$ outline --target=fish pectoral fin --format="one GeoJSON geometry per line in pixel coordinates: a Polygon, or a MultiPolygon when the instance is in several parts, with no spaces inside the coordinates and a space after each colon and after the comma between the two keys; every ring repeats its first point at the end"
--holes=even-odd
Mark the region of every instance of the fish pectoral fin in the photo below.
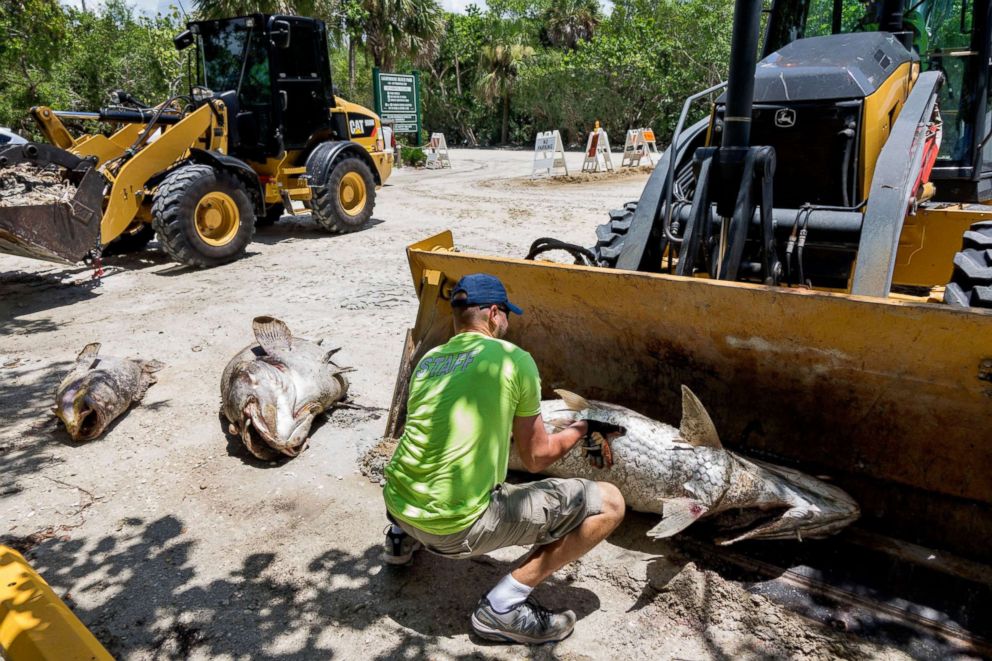
{"type": "Polygon", "coordinates": [[[323,362],[328,363],[333,363],[332,359],[335,354],[340,351],[342,347],[336,347],[338,348],[331,349],[326,352],[323,358],[323,362]]]}
{"type": "Polygon", "coordinates": [[[553,391],[559,395],[568,407],[570,409],[576,411],[581,411],[590,408],[589,402],[584,397],[569,391],[562,389],[557,389],[553,391]]]}
{"type": "Polygon", "coordinates": [[[663,518],[661,522],[647,532],[647,536],[657,539],[670,537],[682,531],[705,514],[709,508],[698,500],[686,498],[679,498],[675,499],[665,499],[663,507],[663,518]]]}
{"type": "Polygon", "coordinates": [[[267,352],[279,350],[289,350],[291,346],[292,334],[286,324],[280,320],[270,316],[260,316],[253,319],[252,325],[256,340],[261,347],[267,352]]]}
{"type": "Polygon", "coordinates": [[[711,418],[700,400],[684,383],[682,387],[683,403],[683,413],[680,425],[680,433],[683,440],[695,446],[705,446],[719,449],[723,447],[711,418]]]}

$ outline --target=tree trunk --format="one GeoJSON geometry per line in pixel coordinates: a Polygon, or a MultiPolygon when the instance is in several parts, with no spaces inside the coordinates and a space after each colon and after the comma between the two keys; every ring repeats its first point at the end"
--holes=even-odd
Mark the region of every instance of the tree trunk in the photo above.
{"type": "Polygon", "coordinates": [[[502,125],[501,138],[501,143],[505,146],[508,142],[509,119],[510,105],[510,96],[508,92],[504,94],[503,105],[502,125]]]}
{"type": "Polygon", "coordinates": [[[349,92],[349,99],[355,99],[356,69],[356,63],[357,45],[354,36],[349,36],[348,57],[349,92]]]}
{"type": "Polygon", "coordinates": [[[460,75],[460,71],[459,60],[456,54],[454,57],[454,63],[456,79],[456,90],[459,97],[461,97],[462,93],[462,89],[460,75]]]}

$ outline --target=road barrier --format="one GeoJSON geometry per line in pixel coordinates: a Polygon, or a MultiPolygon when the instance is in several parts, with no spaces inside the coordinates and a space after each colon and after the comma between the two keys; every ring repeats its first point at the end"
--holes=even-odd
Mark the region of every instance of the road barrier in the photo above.
{"type": "Polygon", "coordinates": [[[436,169],[451,168],[451,164],[445,137],[443,133],[432,133],[427,149],[427,156],[426,167],[429,169],[436,169]]]}
{"type": "Polygon", "coordinates": [[[646,157],[653,166],[656,162],[656,158],[660,158],[656,145],[654,131],[649,128],[640,128],[636,129],[629,129],[627,132],[621,164],[621,168],[626,167],[639,167],[642,159],[646,157]]]}
{"type": "Polygon", "coordinates": [[[614,171],[614,167],[612,162],[610,146],[608,136],[605,130],[601,128],[599,122],[597,121],[593,130],[589,135],[582,170],[584,172],[614,171]]]}
{"type": "Polygon", "coordinates": [[[559,130],[538,133],[535,143],[535,148],[532,177],[545,176],[568,176],[568,170],[562,141],[559,130]]]}

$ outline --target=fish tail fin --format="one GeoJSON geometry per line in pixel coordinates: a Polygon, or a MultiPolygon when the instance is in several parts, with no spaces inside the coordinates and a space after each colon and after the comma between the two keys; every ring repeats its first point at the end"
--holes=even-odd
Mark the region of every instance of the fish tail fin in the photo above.
{"type": "Polygon", "coordinates": [[[562,398],[569,409],[576,411],[580,411],[591,408],[589,402],[584,397],[569,391],[562,389],[556,389],[554,392],[562,398]]]}
{"type": "Polygon", "coordinates": [[[280,320],[270,316],[260,316],[253,319],[252,325],[254,334],[257,342],[266,352],[280,350],[287,350],[291,348],[292,334],[286,324],[280,320]]]}
{"type": "Polygon", "coordinates": [[[665,499],[663,509],[663,518],[661,522],[647,532],[647,536],[656,539],[671,537],[685,529],[705,514],[709,508],[698,500],[687,498],[679,498],[675,499],[665,499]]]}

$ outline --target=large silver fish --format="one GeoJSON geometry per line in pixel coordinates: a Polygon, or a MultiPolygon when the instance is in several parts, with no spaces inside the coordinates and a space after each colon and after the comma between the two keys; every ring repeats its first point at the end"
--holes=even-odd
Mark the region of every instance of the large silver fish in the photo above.
{"type": "Polygon", "coordinates": [[[226,366],[221,381],[222,411],[229,422],[228,433],[239,437],[250,452],[259,459],[270,460],[281,454],[295,458],[306,446],[311,426],[316,417],[346,396],[349,384],[344,375],[347,370],[334,363],[332,357],[339,349],[326,350],[317,343],[293,336],[287,326],[279,319],[263,316],[252,320],[256,342],[238,353],[226,366]]]}
{"type": "MultiPolygon", "coordinates": [[[[655,539],[673,536],[701,518],[712,518],[717,525],[733,530],[730,536],[717,542],[725,545],[749,539],[773,540],[827,537],[858,519],[859,505],[843,490],[795,470],[745,458],[723,448],[710,416],[693,393],[683,385],[683,418],[678,429],[617,405],[591,400],[563,390],[556,391],[563,399],[542,402],[542,414],[549,432],[581,419],[590,419],[624,427],[625,433],[610,443],[614,464],[609,470],[594,469],[583,457],[578,447],[543,472],[555,477],[580,477],[609,482],[618,487],[631,509],[663,515],[662,521],[646,533],[655,539]]],[[[510,468],[525,470],[515,450],[510,458],[510,468]]]]}
{"type": "Polygon", "coordinates": [[[99,356],[100,343],[90,343],[78,355],[73,369],[62,380],[55,392],[56,404],[52,411],[64,424],[71,438],[76,441],[87,441],[99,437],[112,421],[128,409],[132,404],[141,400],[150,385],[157,381],[153,373],[164,366],[157,361],[146,361],[99,356]]]}

